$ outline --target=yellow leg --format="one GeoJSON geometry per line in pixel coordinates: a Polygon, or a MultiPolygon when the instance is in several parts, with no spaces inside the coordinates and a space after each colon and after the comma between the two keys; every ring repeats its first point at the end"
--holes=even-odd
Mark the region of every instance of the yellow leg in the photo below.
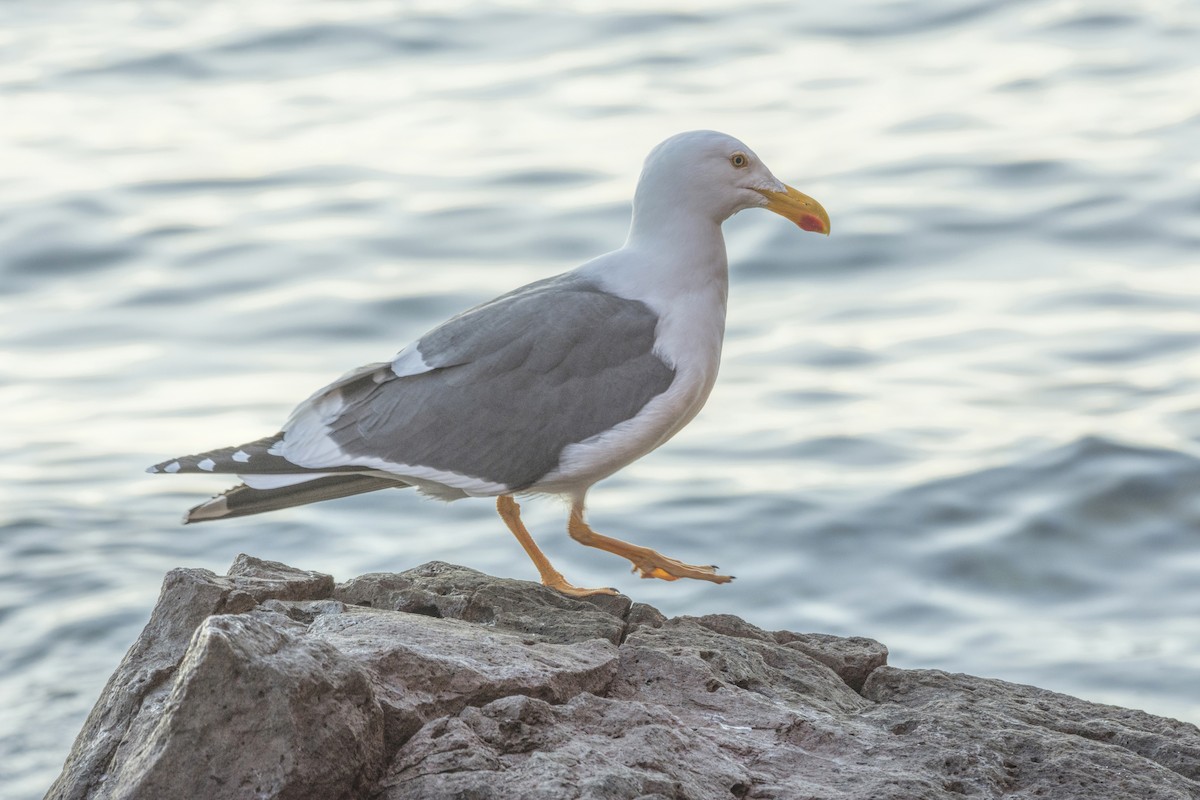
{"type": "Polygon", "coordinates": [[[497,500],[497,510],[502,519],[532,560],[539,572],[541,581],[544,585],[570,596],[579,597],[600,594],[617,595],[617,590],[610,588],[589,589],[576,587],[568,582],[552,565],[533,540],[520,518],[520,508],[511,495],[500,495],[497,500]]]}
{"type": "Polygon", "coordinates": [[[671,581],[681,578],[689,578],[721,583],[730,582],[734,577],[717,574],[715,566],[702,566],[690,565],[662,555],[653,550],[596,533],[583,520],[583,505],[578,501],[572,508],[567,528],[572,538],[584,545],[597,548],[628,559],[633,565],[633,570],[643,578],[656,578],[671,581]]]}

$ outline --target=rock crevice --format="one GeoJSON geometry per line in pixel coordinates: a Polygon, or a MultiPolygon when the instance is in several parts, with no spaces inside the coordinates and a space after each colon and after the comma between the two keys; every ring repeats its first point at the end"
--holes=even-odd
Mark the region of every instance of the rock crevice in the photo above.
{"type": "Polygon", "coordinates": [[[1200,799],[1200,731],[1192,725],[995,680],[887,666],[887,649],[871,639],[762,630],[732,615],[672,618],[620,595],[574,600],[539,586],[437,562],[398,574],[368,574],[338,585],[328,576],[240,555],[225,577],[192,568],[169,572],[150,621],[108,683],[48,796],[65,800],[180,797],[233,798],[607,798],[705,800],[712,798],[916,798],[1003,797],[1200,799]]]}

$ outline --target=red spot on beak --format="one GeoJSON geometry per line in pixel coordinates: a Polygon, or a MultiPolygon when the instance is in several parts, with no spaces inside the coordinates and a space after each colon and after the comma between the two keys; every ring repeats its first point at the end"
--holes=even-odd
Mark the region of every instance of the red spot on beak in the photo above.
{"type": "Polygon", "coordinates": [[[814,215],[805,214],[800,216],[799,220],[797,223],[804,231],[824,233],[826,231],[825,224],[820,218],[814,215]]]}

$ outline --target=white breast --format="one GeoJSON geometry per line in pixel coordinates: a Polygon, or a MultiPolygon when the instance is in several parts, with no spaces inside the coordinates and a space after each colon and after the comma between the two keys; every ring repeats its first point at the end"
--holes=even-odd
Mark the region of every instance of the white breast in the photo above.
{"type": "Polygon", "coordinates": [[[709,257],[720,256],[711,263],[654,263],[654,255],[625,249],[588,263],[579,269],[614,294],[646,303],[660,317],[655,332],[655,353],[676,372],[669,389],[649,402],[637,415],[605,432],[564,448],[558,468],[532,487],[532,491],[569,494],[579,498],[594,484],[666,442],[697,415],[708,397],[717,378],[724,332],[728,283],[723,241],[719,249],[708,249],[709,257]]]}

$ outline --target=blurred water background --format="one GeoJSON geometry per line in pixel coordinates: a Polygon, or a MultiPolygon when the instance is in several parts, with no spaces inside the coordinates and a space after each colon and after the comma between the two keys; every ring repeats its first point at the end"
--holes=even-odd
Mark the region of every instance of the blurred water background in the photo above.
{"type": "Polygon", "coordinates": [[[726,224],[733,283],[723,374],[704,413],[669,445],[597,487],[589,507],[596,528],[697,563],[714,562],[740,577],[732,586],[637,581],[620,559],[571,543],[557,501],[527,502],[527,520],[555,564],[578,585],[612,585],[671,614],[733,612],[765,627],[878,637],[900,667],[936,667],[1017,681],[1200,722],[1200,5],[1187,0],[801,3],[648,0],[574,4],[575,11],[531,2],[63,2],[0,4],[0,785],[8,798],[40,797],[106,679],[146,620],[165,570],[186,564],[222,572],[240,551],[345,578],[443,559],[496,574],[535,579],[534,570],[486,500],[443,504],[395,491],[214,525],[179,528],[182,510],[227,486],[222,477],[148,477],[142,468],[167,456],[246,441],[275,430],[295,402],[352,366],[384,358],[449,314],[621,244],[640,160],[659,139],[688,128],[718,128],[746,140],[782,178],[822,200],[834,219],[831,239],[805,234],[772,214],[747,212],[726,224]]]}

